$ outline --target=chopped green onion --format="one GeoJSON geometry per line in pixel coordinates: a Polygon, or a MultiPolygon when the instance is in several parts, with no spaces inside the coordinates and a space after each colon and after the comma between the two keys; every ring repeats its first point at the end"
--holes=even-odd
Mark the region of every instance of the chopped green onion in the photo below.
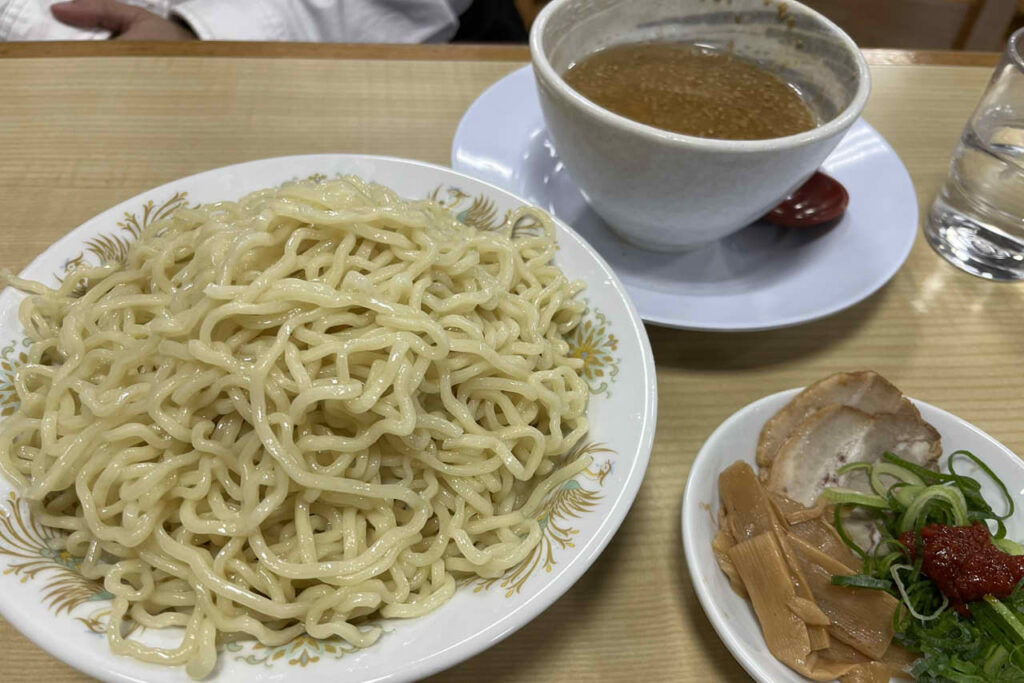
{"type": "Polygon", "coordinates": [[[879,463],[851,463],[839,469],[839,474],[858,473],[857,486],[861,488],[861,475],[871,489],[828,488],[822,495],[834,505],[834,526],[841,540],[863,560],[860,574],[831,577],[832,584],[849,588],[887,591],[900,599],[900,607],[893,616],[894,641],[921,656],[909,672],[918,680],[953,683],[987,683],[991,681],[1024,683],[1024,579],[1004,601],[989,597],[970,603],[971,617],[949,609],[950,601],[922,571],[923,552],[913,557],[900,538],[907,533],[915,540],[907,542],[921,548],[923,528],[934,523],[962,526],[980,522],[990,527],[993,545],[1008,553],[1024,555],[1024,546],[1006,538],[1005,520],[1014,512],[1014,502],[1002,481],[979,458],[964,450],[950,455],[946,472],[936,472],[888,452],[879,463]],[[982,495],[982,483],[956,470],[962,459],[969,459],[995,483],[1006,501],[1006,513],[998,516],[982,495]],[[859,509],[858,520],[875,520],[880,539],[869,552],[859,547],[846,531],[843,519],[853,509],[859,509]]]}
{"type": "Polygon", "coordinates": [[[972,613],[974,619],[990,638],[1008,650],[1011,658],[1019,661],[1024,653],[1021,648],[1024,647],[1024,625],[1017,614],[998,599],[991,595],[986,595],[983,599],[972,604],[972,613]]]}
{"type": "Polygon", "coordinates": [[[905,508],[910,506],[913,502],[927,487],[923,485],[908,485],[904,486],[893,486],[892,494],[896,502],[901,506],[905,508]]]}
{"type": "Polygon", "coordinates": [[[1006,534],[1006,529],[1005,525],[1002,520],[997,519],[995,522],[997,526],[997,531],[993,534],[993,538],[998,539],[1004,538],[1006,534]]]}
{"type": "Polygon", "coordinates": [[[894,478],[899,482],[916,486],[923,486],[924,482],[921,478],[906,468],[890,463],[876,463],[870,467],[869,474],[872,489],[880,496],[885,496],[890,487],[885,486],[881,479],[882,476],[888,476],[894,478]]]}
{"type": "Polygon", "coordinates": [[[912,616],[920,621],[925,622],[937,619],[945,610],[948,606],[948,598],[943,595],[941,606],[933,613],[929,615],[923,615],[916,610],[913,602],[910,598],[904,584],[899,575],[899,570],[903,569],[915,572],[914,566],[902,564],[890,566],[890,573],[897,589],[902,599],[904,605],[912,616]]]}
{"type": "Polygon", "coordinates": [[[1002,551],[1014,556],[1024,555],[1024,547],[1014,541],[1004,538],[993,538],[992,543],[1002,551]]]}
{"type": "Polygon", "coordinates": [[[862,462],[854,462],[841,466],[836,472],[841,475],[860,470],[864,470],[869,472],[874,467],[874,463],[862,462]]]}
{"type": "Polygon", "coordinates": [[[904,459],[890,452],[885,452],[882,457],[886,461],[906,469],[921,478],[923,483],[928,484],[945,483],[955,481],[956,477],[953,475],[944,474],[930,470],[922,466],[904,459]]]}
{"type": "Polygon", "coordinates": [[[845,506],[842,504],[836,504],[834,511],[834,526],[842,541],[854,552],[861,557],[863,561],[867,562],[869,558],[868,553],[862,549],[850,538],[845,529],[842,518],[842,511],[845,506]]]}
{"type": "Polygon", "coordinates": [[[1009,655],[1005,648],[997,645],[992,651],[986,659],[983,668],[984,673],[989,676],[993,676],[1001,669],[1008,659],[1009,655]]]}
{"type": "Polygon", "coordinates": [[[923,517],[923,513],[928,505],[934,502],[943,501],[949,504],[952,515],[952,524],[958,526],[964,526],[968,524],[967,505],[962,492],[957,488],[939,485],[931,485],[921,492],[905,510],[898,523],[900,534],[915,528],[918,517],[923,517]]]}
{"type": "MultiPolygon", "coordinates": [[[[993,518],[1000,521],[1008,519],[1014,513],[1014,501],[1005,485],[999,477],[979,458],[972,453],[966,450],[959,450],[950,455],[947,465],[951,475],[958,476],[954,467],[954,460],[959,456],[965,457],[973,461],[996,485],[1000,490],[1007,505],[1007,512],[1001,516],[994,516],[993,518]]],[[[977,488],[980,490],[980,483],[977,488]]]]}
{"type": "Polygon", "coordinates": [[[823,491],[823,496],[831,502],[838,504],[849,504],[872,508],[889,509],[889,502],[883,497],[864,493],[855,490],[835,487],[827,488],[823,491]]]}
{"type": "Polygon", "coordinates": [[[831,578],[832,585],[845,587],[849,587],[888,591],[892,589],[893,585],[891,581],[876,578],[866,574],[858,574],[854,575],[833,575],[831,578]]]}

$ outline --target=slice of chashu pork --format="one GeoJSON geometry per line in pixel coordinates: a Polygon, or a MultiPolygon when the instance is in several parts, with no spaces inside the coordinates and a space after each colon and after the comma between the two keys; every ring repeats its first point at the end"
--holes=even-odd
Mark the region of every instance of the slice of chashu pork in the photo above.
{"type": "Polygon", "coordinates": [[[899,389],[873,370],[833,374],[808,386],[766,423],[761,432],[757,449],[757,462],[763,473],[769,468],[780,449],[800,423],[817,411],[832,405],[844,405],[870,414],[891,413],[920,419],[920,414],[911,401],[905,397],[899,389]]]}
{"type": "Polygon", "coordinates": [[[838,470],[845,465],[856,462],[878,462],[887,451],[932,470],[941,454],[941,442],[939,433],[918,414],[892,413],[871,414],[845,405],[832,405],[813,412],[796,426],[778,450],[767,473],[766,485],[768,489],[809,507],[814,505],[825,487],[837,486],[871,493],[870,484],[862,471],[839,475],[838,470]]]}

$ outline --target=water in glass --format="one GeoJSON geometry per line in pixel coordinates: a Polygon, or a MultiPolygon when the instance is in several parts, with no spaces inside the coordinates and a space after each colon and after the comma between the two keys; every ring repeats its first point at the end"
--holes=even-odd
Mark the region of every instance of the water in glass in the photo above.
{"type": "Polygon", "coordinates": [[[925,228],[926,237],[937,251],[960,268],[985,278],[999,280],[1024,280],[1024,66],[1019,49],[1024,42],[1024,29],[1012,36],[1006,55],[975,112],[967,124],[954,153],[948,178],[932,206],[925,228]]]}

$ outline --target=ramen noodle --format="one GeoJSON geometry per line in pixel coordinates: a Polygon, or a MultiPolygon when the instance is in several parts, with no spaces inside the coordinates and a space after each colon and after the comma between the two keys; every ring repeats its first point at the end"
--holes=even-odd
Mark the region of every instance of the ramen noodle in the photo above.
{"type": "Polygon", "coordinates": [[[382,632],[377,618],[409,618],[429,613],[451,597],[460,578],[500,576],[525,558],[542,538],[536,517],[547,494],[590,463],[570,456],[587,429],[588,388],[566,339],[583,314],[580,288],[553,263],[556,246],[551,219],[530,210],[512,211],[499,229],[479,230],[465,225],[434,201],[405,201],[386,188],[348,177],[324,183],[296,183],[252,193],[239,201],[185,208],[145,228],[122,263],[75,268],[56,289],[7,275],[5,281],[28,293],[19,314],[32,346],[15,380],[21,407],[0,424],[0,466],[31,504],[35,520],[64,532],[65,549],[114,596],[107,633],[112,651],[206,675],[215,667],[217,640],[251,638],[273,647],[303,635],[371,646],[382,632]],[[128,634],[132,626],[180,628],[184,638],[176,648],[153,647],[128,634]]]}

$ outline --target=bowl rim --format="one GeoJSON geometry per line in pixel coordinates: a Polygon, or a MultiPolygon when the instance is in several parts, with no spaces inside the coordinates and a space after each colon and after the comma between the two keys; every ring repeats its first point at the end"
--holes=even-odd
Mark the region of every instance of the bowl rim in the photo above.
{"type": "Polygon", "coordinates": [[[871,88],[870,70],[859,46],[835,23],[820,13],[795,0],[786,0],[788,11],[811,16],[821,23],[827,31],[834,35],[853,57],[857,72],[857,89],[849,104],[840,112],[820,126],[790,136],[752,140],[733,140],[701,137],[672,132],[638,122],[599,106],[568,85],[551,64],[543,48],[542,36],[549,21],[566,5],[573,0],[552,0],[539,13],[530,30],[529,45],[534,71],[538,81],[544,81],[575,108],[609,126],[638,136],[652,142],[680,148],[699,148],[704,151],[733,153],[788,150],[834,137],[848,129],[861,114],[867,102],[871,88]]]}

